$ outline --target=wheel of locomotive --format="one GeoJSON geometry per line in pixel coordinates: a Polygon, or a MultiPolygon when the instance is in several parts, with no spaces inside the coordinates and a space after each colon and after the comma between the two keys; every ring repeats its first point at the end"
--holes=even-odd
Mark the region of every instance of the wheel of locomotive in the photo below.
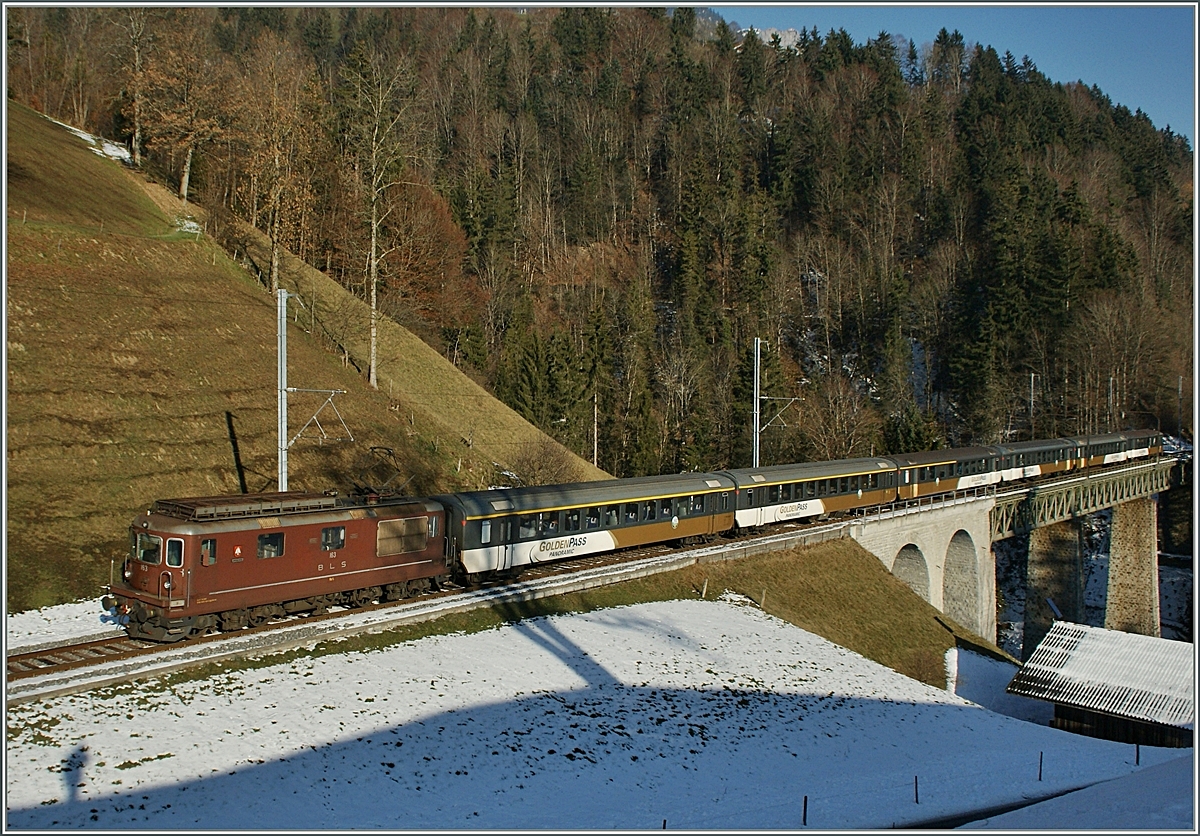
{"type": "Polygon", "coordinates": [[[313,607],[310,613],[312,615],[318,615],[325,614],[329,607],[338,605],[338,596],[334,595],[325,594],[317,596],[313,599],[313,607]]]}
{"type": "Polygon", "coordinates": [[[344,602],[345,606],[352,608],[358,608],[369,604],[374,598],[378,597],[379,591],[379,587],[353,590],[345,593],[344,602]]]}
{"type": "Polygon", "coordinates": [[[242,629],[249,625],[250,614],[247,609],[239,609],[221,613],[218,617],[218,625],[221,631],[234,631],[242,629]]]}
{"type": "Polygon", "coordinates": [[[217,630],[217,622],[218,620],[216,615],[203,615],[195,618],[190,630],[187,634],[188,638],[192,638],[201,637],[217,630]]]}
{"type": "Polygon", "coordinates": [[[283,616],[284,612],[283,608],[277,604],[271,604],[253,608],[250,610],[249,627],[256,627],[264,625],[272,619],[283,616]]]}
{"type": "Polygon", "coordinates": [[[410,596],[408,583],[404,581],[397,582],[399,583],[388,584],[384,586],[383,591],[382,601],[398,601],[410,596]]]}

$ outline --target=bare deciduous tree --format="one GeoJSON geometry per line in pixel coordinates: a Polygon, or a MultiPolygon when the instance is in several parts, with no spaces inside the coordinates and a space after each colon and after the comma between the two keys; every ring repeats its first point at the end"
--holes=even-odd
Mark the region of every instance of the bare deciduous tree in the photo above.
{"type": "Polygon", "coordinates": [[[866,397],[856,390],[850,380],[840,373],[832,373],[818,381],[814,393],[806,398],[803,407],[806,417],[804,428],[805,447],[812,460],[830,461],[870,455],[876,447],[880,429],[879,418],[866,397]]]}
{"type": "Polygon", "coordinates": [[[389,56],[374,46],[364,44],[357,49],[341,71],[345,86],[345,109],[347,140],[367,208],[369,235],[367,265],[370,314],[369,384],[377,389],[377,347],[378,287],[382,250],[381,231],[390,212],[386,197],[389,190],[403,182],[404,167],[417,156],[418,113],[414,77],[409,59],[402,55],[389,56]]]}

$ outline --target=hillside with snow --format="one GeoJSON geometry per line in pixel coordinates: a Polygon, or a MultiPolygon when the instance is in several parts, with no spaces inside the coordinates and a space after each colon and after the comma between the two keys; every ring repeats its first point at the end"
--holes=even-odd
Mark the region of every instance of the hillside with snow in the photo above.
{"type": "MultiPolygon", "coordinates": [[[[470,635],[436,636],[376,651],[326,654],[198,679],[159,680],[7,707],[6,824],[11,829],[631,829],[885,828],[1018,804],[1112,779],[1106,794],[1158,764],[1172,776],[1136,793],[1121,809],[1144,809],[1148,827],[1192,828],[1191,750],[1150,749],[1081,737],[991,711],[959,695],[924,685],[760,611],[745,599],[727,596],[721,601],[677,601],[534,619],[470,635]]],[[[960,693],[986,699],[1006,677],[961,653],[955,666],[960,693]]],[[[1105,827],[1076,810],[1068,821],[1041,820],[1039,827],[1105,827]]]]}

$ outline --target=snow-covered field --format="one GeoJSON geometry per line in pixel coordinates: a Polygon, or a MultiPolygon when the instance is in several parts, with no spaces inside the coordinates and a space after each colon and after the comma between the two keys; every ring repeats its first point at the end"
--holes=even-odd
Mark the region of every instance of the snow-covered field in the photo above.
{"type": "MultiPolygon", "coordinates": [[[[7,707],[6,824],[8,829],[569,829],[794,829],[807,828],[882,828],[994,807],[1107,780],[1106,798],[1124,797],[1120,788],[1161,763],[1170,774],[1124,798],[1122,812],[1154,828],[1192,829],[1191,750],[1141,749],[1137,768],[1134,747],[1072,735],[985,709],[962,695],[988,703],[1011,675],[1009,667],[966,652],[951,658],[959,695],[926,686],[768,615],[744,599],[728,596],[719,601],[678,601],[531,620],[477,634],[432,637],[379,651],[328,655],[167,686],[157,681],[7,707]]],[[[1039,829],[1118,826],[1094,804],[1038,820],[1039,829]]],[[[8,622],[8,644],[27,644],[32,616],[8,622]]],[[[1017,715],[1029,707],[995,705],[1017,715]]]]}

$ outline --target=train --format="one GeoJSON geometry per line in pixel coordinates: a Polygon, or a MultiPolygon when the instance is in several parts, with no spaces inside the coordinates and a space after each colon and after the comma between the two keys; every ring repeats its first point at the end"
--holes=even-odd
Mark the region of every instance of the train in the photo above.
{"type": "Polygon", "coordinates": [[[420,498],[366,494],[284,492],[159,500],[130,525],[130,548],[100,605],[132,637],[164,642],[257,626],[281,617],[404,599],[453,583],[470,584],[537,564],[663,542],[701,542],[732,532],[1007,483],[1155,457],[1163,453],[1162,435],[1152,430],[851,459],[529,487],[502,488],[420,498]]]}

